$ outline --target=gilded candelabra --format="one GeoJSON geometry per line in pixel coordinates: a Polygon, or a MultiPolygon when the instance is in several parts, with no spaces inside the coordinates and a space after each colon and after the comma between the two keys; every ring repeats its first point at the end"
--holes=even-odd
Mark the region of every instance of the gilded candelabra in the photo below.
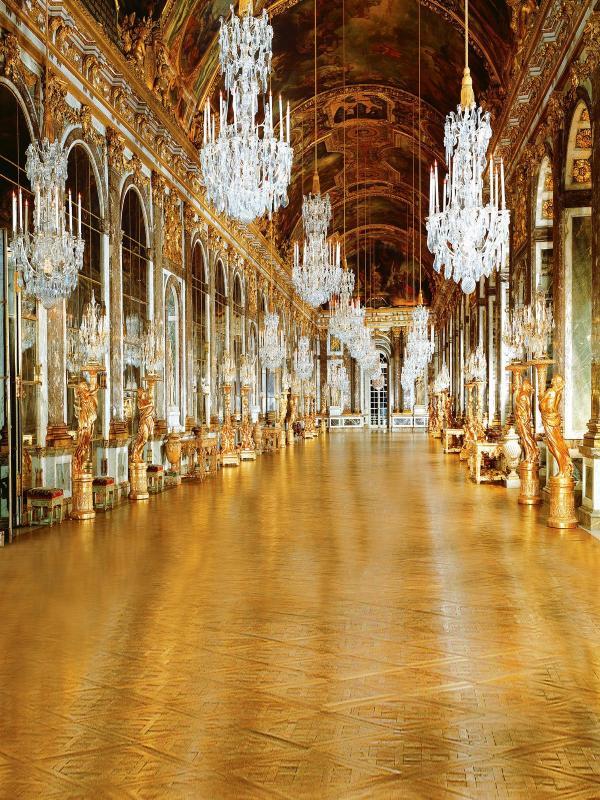
{"type": "Polygon", "coordinates": [[[98,397],[99,387],[98,375],[99,369],[95,364],[85,369],[89,376],[89,382],[83,375],[75,387],[75,413],[78,424],[76,449],[73,454],[72,499],[71,518],[78,520],[92,519],[96,516],[93,503],[93,471],[90,464],[91,450],[94,428],[98,413],[98,397]]]}
{"type": "Polygon", "coordinates": [[[147,475],[147,465],[144,458],[144,450],[147,443],[154,434],[155,414],[154,388],[160,377],[156,374],[148,374],[145,379],[147,386],[138,387],[137,391],[138,425],[137,433],[132,445],[129,465],[130,487],[129,499],[134,500],[144,500],[149,498],[147,475]]]}
{"type": "Polygon", "coordinates": [[[573,464],[563,434],[563,423],[560,406],[564,389],[564,378],[559,375],[554,375],[548,388],[546,388],[546,374],[548,365],[553,362],[548,359],[534,359],[531,363],[536,366],[538,378],[538,400],[547,447],[553,457],[558,469],[557,473],[549,478],[550,498],[550,507],[547,525],[552,528],[569,529],[579,527],[575,510],[573,468],[573,464]]]}
{"type": "Polygon", "coordinates": [[[476,442],[485,440],[485,433],[481,417],[482,413],[482,406],[480,400],[483,381],[469,381],[464,385],[467,391],[465,428],[463,444],[459,457],[461,461],[468,460],[471,448],[476,442]]]}
{"type": "Polygon", "coordinates": [[[539,478],[539,448],[536,441],[532,418],[533,385],[523,374],[528,367],[522,363],[515,363],[508,366],[507,370],[512,373],[512,385],[513,407],[516,428],[520,438],[523,454],[523,458],[518,467],[520,482],[520,492],[518,502],[524,505],[535,505],[541,503],[541,498],[539,478]]]}
{"type": "Polygon", "coordinates": [[[231,407],[231,397],[232,387],[231,383],[227,382],[223,384],[224,400],[223,424],[221,428],[221,463],[225,466],[239,466],[240,462],[240,457],[238,449],[236,445],[236,430],[232,420],[231,407]]]}
{"type": "Polygon", "coordinates": [[[241,388],[242,400],[242,417],[240,430],[241,440],[241,449],[240,456],[242,460],[256,460],[256,448],[253,436],[253,426],[250,418],[249,403],[250,385],[244,383],[241,388]]]}

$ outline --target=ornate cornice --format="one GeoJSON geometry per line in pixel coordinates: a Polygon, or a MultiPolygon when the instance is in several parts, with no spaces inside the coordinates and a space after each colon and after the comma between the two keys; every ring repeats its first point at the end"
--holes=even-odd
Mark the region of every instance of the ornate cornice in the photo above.
{"type": "Polygon", "coordinates": [[[493,143],[498,154],[504,157],[510,174],[520,158],[521,150],[539,123],[547,97],[564,77],[580,35],[593,12],[592,4],[576,0],[543,0],[525,36],[515,62],[515,72],[508,90],[503,110],[499,118],[493,143]]]}

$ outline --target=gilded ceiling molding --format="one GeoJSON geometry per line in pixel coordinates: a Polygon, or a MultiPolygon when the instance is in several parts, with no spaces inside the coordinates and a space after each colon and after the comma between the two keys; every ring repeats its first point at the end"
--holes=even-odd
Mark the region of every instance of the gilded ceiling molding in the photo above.
{"type": "Polygon", "coordinates": [[[542,0],[540,7],[526,21],[526,28],[521,31],[521,38],[504,108],[499,120],[492,145],[498,155],[504,157],[509,174],[515,167],[532,129],[536,128],[543,109],[544,99],[554,86],[558,84],[568,65],[569,52],[574,46],[577,34],[592,15],[591,5],[577,0],[542,0]]]}

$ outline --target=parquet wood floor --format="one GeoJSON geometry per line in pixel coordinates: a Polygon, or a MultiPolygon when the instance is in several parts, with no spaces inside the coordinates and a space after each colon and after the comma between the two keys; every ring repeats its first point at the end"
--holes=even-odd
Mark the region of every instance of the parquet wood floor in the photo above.
{"type": "Polygon", "coordinates": [[[556,532],[544,527],[544,511],[518,507],[514,491],[467,483],[463,466],[422,435],[351,432],[304,444],[221,473],[216,479],[168,491],[144,504],[122,506],[90,523],[69,523],[25,537],[0,552],[0,798],[138,798],[263,800],[267,798],[400,800],[452,798],[600,798],[600,543],[582,531],[556,532]]]}

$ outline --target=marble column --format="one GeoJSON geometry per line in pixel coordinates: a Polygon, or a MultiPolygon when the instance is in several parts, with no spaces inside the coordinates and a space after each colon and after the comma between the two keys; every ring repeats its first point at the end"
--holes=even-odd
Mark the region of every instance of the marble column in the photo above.
{"type": "MultiPolygon", "coordinates": [[[[163,214],[165,190],[165,183],[161,176],[153,171],[152,176],[152,210],[153,226],[151,234],[151,244],[148,257],[151,262],[151,302],[150,313],[155,328],[165,335],[165,318],[163,280],[163,214]]],[[[166,408],[166,393],[165,380],[158,382],[155,388],[156,417],[155,426],[155,438],[167,434],[166,408]]]]}
{"type": "Polygon", "coordinates": [[[47,366],[48,404],[48,421],[46,437],[46,447],[55,448],[63,448],[72,444],[72,438],[68,435],[66,409],[67,405],[66,386],[66,344],[67,338],[66,325],[65,302],[61,301],[50,308],[47,313],[47,366]]]}
{"type": "Polygon", "coordinates": [[[390,365],[391,373],[389,377],[390,385],[390,406],[394,413],[400,413],[402,406],[401,388],[402,332],[401,328],[392,328],[391,333],[392,357],[390,365]]]}
{"type": "Polygon", "coordinates": [[[192,239],[193,213],[191,207],[186,203],[184,217],[184,245],[183,252],[185,281],[184,286],[185,297],[183,310],[185,323],[183,344],[186,374],[186,409],[185,424],[186,430],[190,430],[198,423],[197,416],[197,393],[201,391],[200,385],[202,376],[195,374],[194,343],[193,338],[193,311],[192,288],[192,239]]]}

